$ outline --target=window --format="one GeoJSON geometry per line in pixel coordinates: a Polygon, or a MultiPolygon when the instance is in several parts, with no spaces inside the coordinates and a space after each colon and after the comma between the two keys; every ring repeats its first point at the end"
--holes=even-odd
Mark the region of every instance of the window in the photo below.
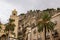
{"type": "Polygon", "coordinates": [[[16,15],[14,12],[13,15],[16,15]]]}
{"type": "Polygon", "coordinates": [[[36,34],[36,30],[34,30],[33,33],[36,34]]]}
{"type": "Polygon", "coordinates": [[[20,30],[21,28],[22,27],[17,28],[20,30]]]}

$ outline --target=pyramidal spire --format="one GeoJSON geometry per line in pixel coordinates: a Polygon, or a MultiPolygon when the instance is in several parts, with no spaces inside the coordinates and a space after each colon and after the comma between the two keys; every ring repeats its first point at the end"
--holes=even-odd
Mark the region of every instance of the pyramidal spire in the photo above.
{"type": "Polygon", "coordinates": [[[15,8],[12,12],[13,15],[17,15],[17,12],[15,8]]]}

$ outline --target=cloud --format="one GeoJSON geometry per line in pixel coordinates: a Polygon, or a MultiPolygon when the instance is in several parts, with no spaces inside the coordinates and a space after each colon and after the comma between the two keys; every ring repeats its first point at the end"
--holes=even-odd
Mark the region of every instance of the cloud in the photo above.
{"type": "Polygon", "coordinates": [[[0,21],[1,19],[2,23],[6,23],[8,18],[9,18],[9,17],[11,13],[11,9],[13,9],[15,7],[5,2],[1,1],[0,2],[0,17],[1,18],[0,21]]]}

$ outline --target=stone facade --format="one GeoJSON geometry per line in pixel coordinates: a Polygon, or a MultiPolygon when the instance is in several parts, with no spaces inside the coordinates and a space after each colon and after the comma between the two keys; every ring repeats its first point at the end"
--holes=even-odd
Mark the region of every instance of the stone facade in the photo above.
{"type": "MultiPolygon", "coordinates": [[[[40,18],[42,11],[38,10],[34,11],[36,10],[32,11],[32,10],[29,11],[25,14],[23,14],[17,15],[17,12],[15,8],[12,12],[12,15],[10,15],[10,19],[14,19],[15,21],[16,22],[12,22],[16,25],[14,31],[14,32],[16,36],[14,36],[14,38],[18,38],[20,40],[44,40],[44,32],[40,32],[39,34],[38,29],[36,25],[38,20],[40,20],[40,18]]],[[[52,17],[51,21],[58,23],[57,24],[55,28],[53,29],[56,31],[52,32],[50,31],[48,32],[47,32],[46,36],[47,40],[60,40],[60,12],[58,12],[57,14],[56,9],[52,17]],[[55,35],[55,32],[59,32],[57,33],[55,35]]],[[[4,32],[5,27],[4,26],[4,25],[2,25],[2,29],[0,33],[0,36],[7,34],[4,32]]],[[[11,33],[10,36],[12,37],[11,33]]],[[[52,10],[52,12],[53,12],[53,11],[52,10]]],[[[13,39],[12,38],[12,40],[13,40],[13,39]]]]}
{"type": "MultiPolygon", "coordinates": [[[[37,19],[38,21],[41,14],[41,11],[37,12],[38,11],[28,11],[27,13],[23,15],[19,15],[19,20],[20,18],[19,24],[20,26],[18,27],[22,27],[20,28],[24,29],[22,28],[23,26],[21,26],[23,23],[24,26],[25,27],[27,27],[26,31],[27,29],[26,34],[27,38],[26,36],[27,40],[44,40],[44,32],[40,32],[39,34],[38,29],[36,26],[37,22],[37,19]],[[37,13],[38,13],[38,14],[37,15],[37,13]],[[34,31],[35,31],[35,32],[34,33],[34,31]]],[[[57,35],[60,34],[59,32],[60,30],[58,25],[60,25],[59,19],[60,19],[59,17],[60,15],[59,11],[57,14],[56,9],[52,17],[51,21],[58,23],[57,24],[54,30],[58,32],[59,33],[57,34],[58,33],[54,34],[56,33],[54,32],[49,31],[51,32],[47,32],[47,40],[59,40],[59,35],[57,35]]],[[[25,38],[25,40],[26,40],[26,39],[25,38]]]]}

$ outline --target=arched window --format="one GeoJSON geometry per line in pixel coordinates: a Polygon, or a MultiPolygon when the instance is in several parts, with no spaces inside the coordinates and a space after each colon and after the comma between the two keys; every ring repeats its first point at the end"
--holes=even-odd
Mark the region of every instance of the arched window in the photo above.
{"type": "Polygon", "coordinates": [[[6,40],[6,35],[2,35],[1,38],[1,40],[6,40]]]}

